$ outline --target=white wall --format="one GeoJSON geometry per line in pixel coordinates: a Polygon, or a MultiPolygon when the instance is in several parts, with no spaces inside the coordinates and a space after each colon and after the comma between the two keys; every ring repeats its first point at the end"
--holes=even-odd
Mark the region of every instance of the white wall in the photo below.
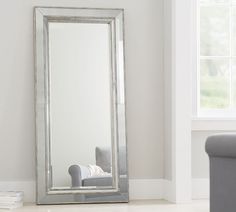
{"type": "Polygon", "coordinates": [[[207,154],[205,151],[205,144],[207,137],[217,132],[205,131],[193,131],[192,134],[192,177],[195,178],[208,178],[209,176],[209,159],[207,154]]]}
{"type": "Polygon", "coordinates": [[[164,20],[165,24],[163,28],[165,36],[164,41],[164,71],[165,69],[164,76],[165,83],[164,86],[164,93],[165,107],[164,112],[165,110],[164,129],[164,147],[165,151],[164,158],[164,178],[168,180],[172,180],[172,135],[172,103],[173,105],[172,98],[172,92],[171,94],[172,88],[172,54],[172,11],[171,9],[172,5],[172,1],[170,0],[165,0],[164,3],[164,20]]]}
{"type": "Polygon", "coordinates": [[[0,10],[1,17],[0,20],[1,29],[0,50],[0,71],[1,69],[0,85],[0,181],[26,181],[35,180],[35,151],[34,84],[33,45],[33,6],[101,7],[118,8],[125,8],[125,24],[126,42],[125,46],[126,58],[126,81],[127,103],[127,129],[129,156],[129,171],[131,179],[155,179],[163,177],[163,82],[163,0],[157,0],[111,0],[26,0],[22,1],[16,0],[3,1],[0,10]]]}

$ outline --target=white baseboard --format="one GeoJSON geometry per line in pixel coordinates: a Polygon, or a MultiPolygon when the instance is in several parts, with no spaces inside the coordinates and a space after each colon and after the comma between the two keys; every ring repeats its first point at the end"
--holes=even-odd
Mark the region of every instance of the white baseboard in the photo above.
{"type": "MultiPolygon", "coordinates": [[[[173,186],[172,182],[164,179],[129,179],[129,185],[130,199],[133,200],[159,199],[164,199],[174,203],[174,197],[173,186]]],[[[14,182],[10,181],[8,182],[0,182],[0,190],[17,190],[24,191],[24,197],[25,195],[24,202],[35,202],[36,193],[35,188],[35,181],[22,181],[14,182]]],[[[209,179],[192,179],[192,195],[193,199],[209,199],[209,179]]]]}
{"type": "Polygon", "coordinates": [[[164,181],[163,190],[163,199],[173,203],[175,202],[174,187],[173,182],[169,180],[164,180],[163,183],[164,181]]]}
{"type": "MultiPolygon", "coordinates": [[[[163,190],[164,180],[162,179],[132,179],[129,181],[129,185],[130,199],[132,200],[159,199],[163,199],[163,190]]],[[[33,181],[22,181],[14,182],[11,181],[7,182],[0,182],[0,190],[17,190],[24,191],[24,201],[27,202],[35,202],[36,193],[35,188],[35,182],[33,181]]]]}
{"type": "Polygon", "coordinates": [[[196,178],[198,179],[192,179],[192,199],[209,199],[209,179],[205,178],[201,179],[196,178]]]}

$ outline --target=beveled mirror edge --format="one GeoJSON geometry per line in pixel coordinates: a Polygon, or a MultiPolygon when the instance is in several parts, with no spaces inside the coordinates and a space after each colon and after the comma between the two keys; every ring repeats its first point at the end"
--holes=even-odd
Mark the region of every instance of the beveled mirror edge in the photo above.
{"type": "MultiPolygon", "coordinates": [[[[46,168],[46,160],[45,156],[46,142],[45,139],[47,135],[46,134],[45,126],[47,122],[47,118],[45,116],[45,103],[46,96],[45,77],[46,77],[44,68],[45,62],[44,54],[45,54],[42,44],[44,44],[43,32],[44,16],[48,16],[41,10],[45,11],[58,9],[61,10],[86,10],[93,11],[98,10],[99,12],[106,11],[115,11],[123,17],[120,23],[121,26],[114,26],[117,27],[122,27],[122,32],[123,50],[124,48],[124,9],[117,9],[95,8],[83,8],[41,7],[35,7],[34,12],[34,31],[35,63],[35,103],[36,123],[36,151],[37,155],[36,160],[37,167],[36,174],[37,181],[36,185],[37,195],[37,204],[53,204],[76,203],[86,203],[109,202],[129,202],[128,187],[128,172],[127,155],[126,132],[125,133],[125,141],[121,142],[125,144],[126,150],[126,177],[119,182],[118,186],[121,187],[121,184],[127,188],[121,193],[116,189],[112,190],[94,190],[93,194],[98,195],[98,194],[105,195],[101,197],[98,196],[87,201],[80,197],[85,196],[92,192],[90,191],[87,193],[83,191],[81,192],[71,190],[69,191],[63,191],[52,194],[46,190],[46,177],[47,173],[46,168]],[[109,194],[113,198],[108,199],[105,197],[109,194]],[[45,173],[44,177],[42,173],[45,173]],[[43,139],[45,142],[42,142],[43,139]],[[42,21],[39,23],[38,21],[42,21]]],[[[126,131],[125,103],[124,105],[124,121],[125,122],[121,123],[126,131]]],[[[118,158],[119,147],[119,140],[117,144],[116,158],[118,158]]],[[[117,65],[115,72],[117,78],[119,71],[117,65]]],[[[124,65],[125,63],[124,51],[122,57],[124,65]]],[[[123,69],[123,80],[125,80],[125,75],[123,69]]],[[[120,178],[120,174],[119,176],[117,172],[117,178],[121,179],[120,178]]],[[[125,89],[123,95],[125,100],[125,89]]],[[[117,84],[115,89],[119,89],[117,84]]],[[[115,54],[118,54],[117,48],[115,54]]],[[[117,18],[117,14],[114,18],[117,18]]],[[[124,70],[124,66],[122,67],[124,70]]],[[[119,131],[119,125],[118,128],[119,131]]]]}

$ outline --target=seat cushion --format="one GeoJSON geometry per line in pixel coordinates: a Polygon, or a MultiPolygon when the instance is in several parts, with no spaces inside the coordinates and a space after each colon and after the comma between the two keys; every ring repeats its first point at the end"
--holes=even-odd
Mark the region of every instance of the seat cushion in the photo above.
{"type": "Polygon", "coordinates": [[[101,177],[92,177],[83,179],[82,184],[84,186],[96,186],[100,187],[107,186],[112,186],[112,177],[110,176],[103,176],[101,177]]]}

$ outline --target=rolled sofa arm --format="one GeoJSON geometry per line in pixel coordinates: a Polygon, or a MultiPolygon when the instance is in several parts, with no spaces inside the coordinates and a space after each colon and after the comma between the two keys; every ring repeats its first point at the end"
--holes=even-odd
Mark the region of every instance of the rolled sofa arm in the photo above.
{"type": "Polygon", "coordinates": [[[206,142],[205,149],[209,156],[212,157],[223,157],[236,158],[236,135],[235,133],[230,134],[226,133],[228,134],[221,134],[215,135],[208,137],[206,142]]]}
{"type": "Polygon", "coordinates": [[[71,165],[68,170],[69,173],[71,177],[71,181],[72,187],[81,187],[82,185],[82,183],[81,170],[79,165],[71,165]]]}

